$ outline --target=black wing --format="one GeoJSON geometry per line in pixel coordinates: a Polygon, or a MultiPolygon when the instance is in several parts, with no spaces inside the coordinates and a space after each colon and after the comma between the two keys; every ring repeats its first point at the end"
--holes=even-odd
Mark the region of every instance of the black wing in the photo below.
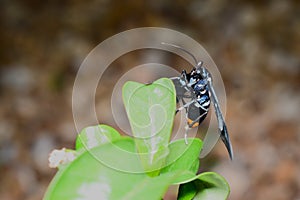
{"type": "Polygon", "coordinates": [[[218,127],[220,132],[220,136],[223,142],[224,143],[229,154],[230,159],[232,160],[233,158],[233,152],[232,147],[227,129],[223,116],[220,109],[218,100],[214,90],[212,86],[212,84],[210,80],[208,83],[208,87],[210,91],[211,95],[212,102],[214,106],[215,110],[215,113],[217,117],[218,123],[218,127]]]}

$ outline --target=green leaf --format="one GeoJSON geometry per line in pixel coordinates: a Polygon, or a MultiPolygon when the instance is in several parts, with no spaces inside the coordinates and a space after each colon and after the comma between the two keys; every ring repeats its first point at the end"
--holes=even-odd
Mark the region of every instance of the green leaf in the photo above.
{"type": "Polygon", "coordinates": [[[206,172],[198,175],[185,184],[180,185],[178,197],[179,200],[188,200],[192,199],[197,200],[218,200],[227,199],[228,196],[230,192],[230,189],[228,184],[224,178],[220,175],[216,173],[212,172],[206,172]]]}
{"type": "Polygon", "coordinates": [[[176,95],[174,86],[171,80],[166,78],[162,78],[152,83],[147,85],[134,82],[127,82],[123,87],[123,100],[129,120],[137,148],[137,149],[141,156],[141,160],[146,172],[158,170],[153,175],[157,175],[159,170],[162,166],[166,157],[169,153],[168,146],[172,129],[176,105],[176,95]]]}
{"type": "Polygon", "coordinates": [[[130,153],[134,153],[135,149],[134,142],[129,138],[123,138],[113,142],[98,146],[88,151],[83,152],[79,157],[67,166],[58,172],[52,181],[45,195],[44,200],[53,200],[62,199],[66,200],[83,199],[87,199],[91,200],[96,199],[122,199],[126,200],[137,199],[161,199],[172,181],[176,175],[171,173],[152,178],[144,173],[130,173],[123,171],[124,166],[135,168],[141,167],[139,158],[137,154],[132,154],[129,158],[126,154],[120,155],[120,150],[130,153]],[[97,155],[107,155],[115,157],[114,161],[118,161],[115,166],[111,167],[109,162],[103,157],[97,157],[97,155]]]}
{"type": "Polygon", "coordinates": [[[95,126],[91,126],[83,129],[77,137],[76,140],[76,150],[85,150],[93,148],[93,147],[101,145],[106,143],[110,141],[115,141],[113,140],[118,139],[121,137],[119,133],[116,130],[109,126],[105,125],[99,125],[95,126]]]}
{"type": "Polygon", "coordinates": [[[199,156],[202,146],[202,142],[200,139],[196,138],[189,138],[188,140],[188,144],[186,144],[184,139],[177,140],[171,143],[170,143],[169,147],[170,153],[167,158],[166,160],[167,166],[161,170],[161,174],[169,172],[180,171],[188,171],[191,173],[185,173],[177,178],[174,183],[178,184],[184,182],[189,179],[193,178],[197,172],[199,167],[199,156]]]}

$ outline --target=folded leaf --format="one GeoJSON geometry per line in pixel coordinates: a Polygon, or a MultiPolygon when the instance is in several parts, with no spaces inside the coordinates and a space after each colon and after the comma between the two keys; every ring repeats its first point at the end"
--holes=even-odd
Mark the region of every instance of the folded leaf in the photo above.
{"type": "Polygon", "coordinates": [[[206,172],[198,175],[185,184],[180,185],[178,197],[179,200],[191,200],[189,199],[198,200],[218,200],[227,199],[228,196],[230,192],[230,189],[228,184],[224,178],[220,175],[216,173],[212,172],[206,172]]]}

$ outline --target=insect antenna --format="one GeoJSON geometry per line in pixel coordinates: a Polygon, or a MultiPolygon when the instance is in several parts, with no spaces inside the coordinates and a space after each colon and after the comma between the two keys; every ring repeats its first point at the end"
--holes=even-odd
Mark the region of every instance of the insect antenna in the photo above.
{"type": "Polygon", "coordinates": [[[183,51],[192,57],[195,62],[195,63],[197,66],[198,67],[200,66],[201,68],[202,63],[200,60],[199,64],[195,56],[187,50],[180,46],[168,43],[162,42],[161,43],[161,44],[171,46],[175,48],[179,49],[183,51]]]}

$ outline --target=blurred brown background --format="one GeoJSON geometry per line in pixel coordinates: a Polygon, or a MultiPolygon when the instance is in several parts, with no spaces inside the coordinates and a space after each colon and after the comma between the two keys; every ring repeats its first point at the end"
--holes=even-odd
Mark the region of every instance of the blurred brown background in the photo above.
{"type": "MultiPolygon", "coordinates": [[[[147,26],[167,27],[184,33],[195,39],[206,48],[217,65],[224,80],[227,94],[227,113],[226,117],[235,153],[235,160],[230,163],[224,145],[218,144],[214,150],[202,163],[207,163],[202,170],[212,170],[217,171],[227,178],[231,186],[230,200],[248,199],[299,200],[300,196],[300,92],[300,1],[234,1],[218,0],[206,1],[188,0],[168,1],[164,0],[144,1],[111,1],[107,0],[93,1],[47,1],[27,0],[23,1],[1,0],[0,13],[0,143],[0,200],[15,200],[19,199],[34,200],[41,199],[56,170],[48,168],[48,153],[53,149],[62,147],[73,148],[76,134],[72,117],[71,101],[72,89],[77,70],[88,52],[108,37],[128,29],[147,26]]],[[[112,77],[116,72],[119,77],[135,63],[134,59],[127,58],[118,64],[119,68],[106,73],[112,77]]],[[[104,88],[97,94],[98,100],[97,109],[105,113],[108,108],[101,104],[110,97],[104,88]]],[[[111,115],[103,116],[101,123],[111,124],[111,115]]],[[[113,83],[109,78],[103,81],[110,87],[113,83]]]]}

